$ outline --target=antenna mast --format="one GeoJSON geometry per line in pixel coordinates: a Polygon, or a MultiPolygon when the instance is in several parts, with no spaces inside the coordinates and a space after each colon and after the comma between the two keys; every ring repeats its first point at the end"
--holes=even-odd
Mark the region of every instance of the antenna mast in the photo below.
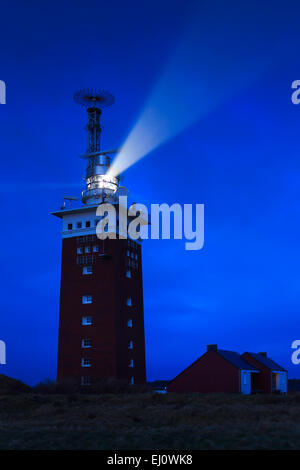
{"type": "Polygon", "coordinates": [[[95,204],[99,203],[105,199],[112,199],[119,185],[119,178],[108,178],[106,174],[111,162],[109,154],[117,152],[114,150],[101,152],[100,141],[101,133],[102,129],[100,119],[102,113],[102,109],[111,105],[114,103],[114,96],[110,93],[104,90],[95,90],[84,89],[74,93],[74,101],[85,108],[88,114],[88,123],[86,127],[88,134],[88,148],[86,154],[81,157],[87,159],[86,178],[86,189],[82,194],[82,201],[86,204],[95,204]]]}

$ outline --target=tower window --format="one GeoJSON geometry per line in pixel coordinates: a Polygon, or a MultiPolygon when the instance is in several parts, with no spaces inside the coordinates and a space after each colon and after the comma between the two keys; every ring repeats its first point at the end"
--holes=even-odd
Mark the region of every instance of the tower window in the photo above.
{"type": "Polygon", "coordinates": [[[131,298],[127,298],[126,303],[127,306],[132,306],[132,299],[131,298]]]}
{"type": "Polygon", "coordinates": [[[82,319],[82,325],[92,325],[92,317],[90,316],[83,316],[82,319]]]}
{"type": "Polygon", "coordinates": [[[87,386],[91,385],[91,377],[87,376],[82,376],[81,379],[81,385],[83,386],[87,386]]]}
{"type": "Polygon", "coordinates": [[[78,247],[77,250],[77,254],[82,254],[83,252],[83,248],[82,247],[78,247]]]}
{"type": "Polygon", "coordinates": [[[128,269],[126,272],[126,276],[127,278],[131,278],[131,271],[128,269]]]}
{"type": "Polygon", "coordinates": [[[95,264],[96,259],[94,255],[87,255],[85,256],[78,256],[77,259],[77,264],[82,265],[88,265],[95,264]]]}
{"type": "Polygon", "coordinates": [[[78,229],[82,228],[82,222],[77,222],[77,229],[78,229]]]}
{"type": "Polygon", "coordinates": [[[90,295],[85,295],[83,296],[82,297],[82,304],[91,304],[92,302],[92,296],[90,295]]]}
{"type": "Polygon", "coordinates": [[[130,340],[128,345],[128,349],[133,349],[133,342],[134,341],[130,340]]]}
{"type": "Polygon", "coordinates": [[[81,361],[81,366],[84,367],[91,367],[91,359],[89,358],[82,358],[81,361]]]}
{"type": "Polygon", "coordinates": [[[85,253],[90,253],[91,251],[91,247],[89,246],[85,246],[85,253]]]}
{"type": "Polygon", "coordinates": [[[98,245],[94,245],[93,248],[93,252],[99,252],[99,246],[98,245]]]}
{"type": "Polygon", "coordinates": [[[90,339],[82,339],[82,348],[91,348],[92,346],[92,340],[90,339]]]}
{"type": "Polygon", "coordinates": [[[129,381],[129,382],[132,386],[134,383],[134,377],[131,377],[129,381]]]}
{"type": "Polygon", "coordinates": [[[71,224],[70,222],[68,225],[68,230],[72,230],[73,226],[72,222],[71,224]]]}
{"type": "Polygon", "coordinates": [[[91,226],[91,222],[90,221],[86,221],[85,223],[85,227],[88,228],[91,226]]]}
{"type": "Polygon", "coordinates": [[[82,274],[85,275],[91,274],[93,273],[93,269],[92,266],[84,266],[83,269],[82,274]]]}
{"type": "Polygon", "coordinates": [[[134,366],[133,361],[133,359],[131,359],[128,365],[128,367],[132,368],[134,366]]]}
{"type": "Polygon", "coordinates": [[[133,325],[132,319],[128,319],[127,324],[128,327],[132,327],[133,325]]]}

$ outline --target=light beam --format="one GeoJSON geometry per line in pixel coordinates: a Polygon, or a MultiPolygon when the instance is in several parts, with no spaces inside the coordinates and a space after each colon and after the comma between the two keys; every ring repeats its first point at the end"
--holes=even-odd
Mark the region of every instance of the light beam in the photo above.
{"type": "Polygon", "coordinates": [[[115,177],[155,149],[193,124],[223,102],[246,87],[261,74],[273,60],[268,43],[266,50],[254,48],[242,25],[233,26],[231,20],[225,28],[222,22],[223,34],[216,35],[215,25],[210,31],[199,32],[199,24],[193,26],[185,36],[170,59],[153,91],[148,99],[142,112],[136,124],[128,136],[120,151],[116,156],[107,174],[110,177],[115,177]],[[244,42],[245,48],[240,46],[244,42]]]}

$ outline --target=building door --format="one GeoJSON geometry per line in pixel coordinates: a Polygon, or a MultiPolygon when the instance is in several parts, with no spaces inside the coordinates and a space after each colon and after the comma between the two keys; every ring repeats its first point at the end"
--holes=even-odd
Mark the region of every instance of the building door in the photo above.
{"type": "Polygon", "coordinates": [[[250,371],[244,371],[241,371],[241,393],[244,394],[251,394],[251,375],[250,371]]]}

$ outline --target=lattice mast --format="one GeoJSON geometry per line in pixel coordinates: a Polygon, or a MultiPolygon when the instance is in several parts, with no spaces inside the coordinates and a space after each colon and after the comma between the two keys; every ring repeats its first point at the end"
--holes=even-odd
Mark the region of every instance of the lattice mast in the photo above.
{"type": "Polygon", "coordinates": [[[108,178],[106,174],[111,162],[110,154],[117,152],[117,150],[101,151],[100,143],[101,139],[101,133],[102,129],[100,120],[103,108],[114,104],[114,98],[112,94],[103,90],[90,90],[80,90],[74,94],[74,101],[78,104],[82,106],[87,110],[88,118],[88,122],[86,128],[88,132],[88,148],[86,154],[80,156],[87,160],[86,174],[85,178],[86,184],[86,188],[82,193],[82,200],[84,204],[97,204],[104,200],[112,200],[119,185],[119,177],[112,177],[108,178]]]}

